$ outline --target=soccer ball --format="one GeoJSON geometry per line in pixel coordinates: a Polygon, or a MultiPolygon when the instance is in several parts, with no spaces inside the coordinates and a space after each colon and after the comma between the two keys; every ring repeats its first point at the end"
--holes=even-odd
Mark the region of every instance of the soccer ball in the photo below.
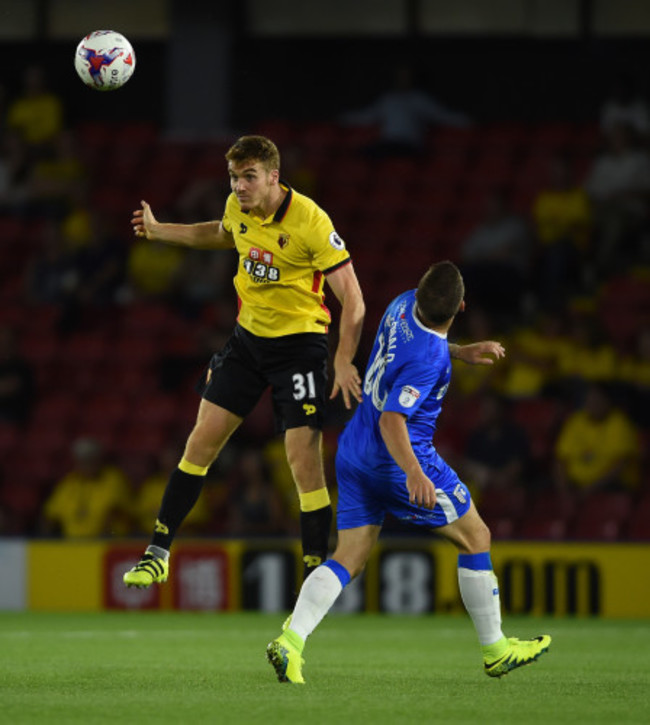
{"type": "Polygon", "coordinates": [[[108,91],[117,89],[123,86],[133,74],[135,67],[135,56],[131,43],[122,35],[112,30],[99,30],[91,33],[81,40],[77,48],[75,58],[75,68],[82,81],[91,88],[101,91],[108,91]]]}

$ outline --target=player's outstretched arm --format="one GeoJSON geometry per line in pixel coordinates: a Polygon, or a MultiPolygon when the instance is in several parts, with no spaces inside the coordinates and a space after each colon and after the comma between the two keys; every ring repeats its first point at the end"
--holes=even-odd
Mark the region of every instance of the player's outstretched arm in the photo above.
{"type": "Polygon", "coordinates": [[[363,321],[365,314],[365,306],[361,290],[355,273],[352,264],[347,264],[327,276],[327,281],[341,304],[341,313],[339,325],[339,341],[334,359],[334,382],[330,399],[335,398],[340,390],[342,394],[346,408],[351,409],[351,397],[360,402],[362,398],[361,387],[361,379],[356,367],[352,362],[356,353],[361,333],[363,321]]]}
{"type": "Polygon", "coordinates": [[[203,249],[225,249],[234,247],[234,237],[224,229],[220,221],[215,221],[192,224],[185,224],[163,223],[157,221],[150,206],[147,202],[141,201],[141,208],[134,211],[131,221],[135,235],[139,237],[187,247],[203,249]]]}
{"type": "Polygon", "coordinates": [[[477,365],[492,365],[495,361],[505,356],[505,350],[501,343],[494,341],[482,341],[465,345],[449,344],[449,351],[452,358],[461,360],[466,363],[477,365]]]}

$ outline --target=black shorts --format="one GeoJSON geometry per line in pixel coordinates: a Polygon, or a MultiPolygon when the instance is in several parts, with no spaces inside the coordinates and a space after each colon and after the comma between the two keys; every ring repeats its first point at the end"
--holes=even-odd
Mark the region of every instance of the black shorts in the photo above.
{"type": "Polygon", "coordinates": [[[326,404],[328,346],[327,335],[320,333],[302,333],[273,338],[258,337],[238,325],[222,350],[214,355],[197,388],[203,398],[243,418],[251,412],[267,387],[271,387],[276,427],[278,431],[304,426],[322,429],[326,404]]]}

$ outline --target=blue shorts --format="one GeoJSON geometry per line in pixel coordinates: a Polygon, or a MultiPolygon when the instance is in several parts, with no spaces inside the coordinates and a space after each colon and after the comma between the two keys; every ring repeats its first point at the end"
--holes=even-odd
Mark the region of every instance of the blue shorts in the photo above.
{"type": "Polygon", "coordinates": [[[451,523],[464,515],[469,508],[471,500],[469,491],[452,468],[438,455],[424,471],[436,487],[437,500],[434,509],[430,510],[410,503],[405,474],[381,479],[377,474],[362,470],[338,452],[336,458],[336,471],[338,486],[337,530],[348,529],[369,525],[382,526],[386,513],[391,514],[401,521],[428,528],[438,528],[451,523]]]}

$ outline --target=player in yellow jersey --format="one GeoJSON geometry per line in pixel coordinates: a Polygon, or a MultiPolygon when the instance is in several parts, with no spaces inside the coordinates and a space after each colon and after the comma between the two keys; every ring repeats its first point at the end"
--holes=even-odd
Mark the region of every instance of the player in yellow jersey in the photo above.
{"type": "Polygon", "coordinates": [[[361,380],[353,361],[358,345],[365,309],[362,294],[347,250],[327,214],[312,201],[280,181],[280,155],[273,141],[261,136],[243,136],[226,153],[231,189],[222,220],[193,224],[159,223],[146,201],[134,213],[132,222],[136,236],[194,248],[213,249],[235,248],[240,258],[234,282],[240,304],[237,324],[224,349],[212,357],[201,387],[202,398],[196,421],[177,469],[172,473],[163,496],[151,543],[139,563],[123,575],[126,585],[144,587],[167,580],[169,551],[175,532],[198,499],[206,473],[231,435],[255,406],[263,392],[271,386],[276,424],[285,435],[286,454],[300,498],[302,543],[306,575],[326,558],[332,515],[321,456],[321,431],[326,401],[329,311],[324,304],[325,279],[341,304],[338,345],[334,359],[334,381],[330,399],[341,393],[346,407],[361,399],[361,380]]]}

